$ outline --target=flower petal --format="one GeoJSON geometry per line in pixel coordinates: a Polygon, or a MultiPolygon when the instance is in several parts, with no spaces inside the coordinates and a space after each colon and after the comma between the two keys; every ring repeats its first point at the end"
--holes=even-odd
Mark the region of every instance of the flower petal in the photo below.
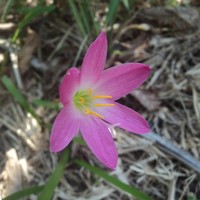
{"type": "Polygon", "coordinates": [[[126,95],[136,88],[140,86],[147,78],[150,72],[150,67],[144,64],[136,63],[129,63],[125,64],[122,64],[108,69],[104,71],[103,72],[97,84],[96,91],[103,94],[104,95],[110,95],[112,96],[114,100],[116,100],[125,95],[126,95]]]}
{"type": "Polygon", "coordinates": [[[79,129],[79,121],[75,114],[73,110],[73,108],[68,105],[63,108],[57,116],[54,122],[51,133],[50,140],[50,148],[52,152],[56,152],[60,151],[66,147],[71,141],[76,134],[78,133],[79,129]]]}
{"type": "Polygon", "coordinates": [[[114,141],[110,132],[108,128],[104,122],[97,118],[93,117],[88,117],[84,122],[81,127],[81,131],[84,139],[91,150],[94,154],[99,160],[101,162],[109,168],[111,169],[115,169],[117,164],[118,155],[117,154],[117,150],[114,141]]]}
{"type": "Polygon", "coordinates": [[[88,49],[84,58],[83,63],[81,69],[81,83],[83,83],[87,82],[91,84],[91,83],[95,83],[99,78],[101,73],[102,73],[106,60],[107,50],[107,40],[105,32],[101,32],[97,39],[92,43],[88,49]]]}
{"type": "Polygon", "coordinates": [[[114,106],[98,109],[98,111],[97,112],[103,116],[105,121],[120,127],[130,132],[132,132],[140,134],[149,133],[150,131],[149,125],[148,124],[146,120],[136,112],[133,110],[129,108],[115,102],[108,102],[115,104],[114,106]]]}
{"type": "Polygon", "coordinates": [[[69,69],[63,79],[60,85],[59,90],[59,96],[60,100],[64,106],[66,104],[72,100],[74,94],[76,93],[79,86],[80,80],[80,72],[77,68],[73,67],[74,68],[69,69]]]}

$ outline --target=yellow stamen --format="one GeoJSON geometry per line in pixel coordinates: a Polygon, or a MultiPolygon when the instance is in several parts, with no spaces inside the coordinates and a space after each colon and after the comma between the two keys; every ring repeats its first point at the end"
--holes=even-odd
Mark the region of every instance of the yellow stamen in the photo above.
{"type": "Polygon", "coordinates": [[[111,99],[112,97],[113,96],[109,96],[97,95],[98,96],[93,96],[92,99],[101,99],[106,98],[111,99]]]}
{"type": "Polygon", "coordinates": [[[93,95],[92,94],[92,89],[90,87],[88,91],[89,96],[93,95]]]}
{"type": "Polygon", "coordinates": [[[83,104],[84,104],[85,100],[84,98],[80,97],[80,103],[83,104]]]}
{"type": "Polygon", "coordinates": [[[114,106],[116,104],[93,104],[97,107],[101,107],[108,106],[114,106]]]}
{"type": "Polygon", "coordinates": [[[95,112],[88,109],[86,109],[85,112],[86,114],[90,114],[100,118],[102,119],[105,118],[101,115],[95,112]]]}

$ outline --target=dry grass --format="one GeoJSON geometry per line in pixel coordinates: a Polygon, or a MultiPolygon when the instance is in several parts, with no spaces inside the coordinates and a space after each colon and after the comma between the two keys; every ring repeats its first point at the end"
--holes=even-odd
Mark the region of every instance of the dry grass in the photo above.
{"type": "MultiPolygon", "coordinates": [[[[200,33],[198,27],[194,27],[193,33],[185,31],[186,22],[181,31],[181,21],[176,32],[176,25],[169,26],[170,22],[162,24],[153,14],[149,20],[139,14],[119,26],[115,26],[112,43],[114,51],[110,52],[108,58],[108,67],[119,63],[128,62],[144,62],[152,66],[151,78],[137,91],[123,98],[120,102],[140,112],[148,119],[153,131],[189,153],[196,159],[200,159],[200,56],[200,33]]],[[[0,166],[1,171],[0,178],[0,190],[3,196],[26,186],[42,184],[46,182],[54,169],[57,162],[57,155],[49,153],[49,129],[40,124],[22,109],[5,90],[1,87],[0,140],[0,155],[1,159],[0,166]]],[[[23,45],[19,59],[20,66],[19,70],[24,90],[24,94],[30,102],[34,99],[40,98],[54,100],[58,98],[58,86],[61,78],[67,69],[76,63],[78,67],[82,56],[87,48],[76,27],[71,26],[71,22],[57,17],[48,16],[42,21],[36,21],[28,31],[23,45]],[[79,44],[83,44],[81,50],[79,44]],[[35,45],[31,46],[34,40],[35,45]]],[[[200,199],[200,187],[199,174],[185,164],[176,157],[170,155],[162,148],[151,140],[131,134],[116,128],[114,130],[119,156],[119,161],[117,170],[109,173],[117,176],[121,180],[135,186],[148,193],[158,200],[183,200],[195,196],[200,199]]],[[[79,200],[89,199],[93,200],[97,199],[120,199],[125,200],[133,198],[96,177],[86,170],[69,163],[65,174],[55,192],[54,199],[79,200]]],[[[100,165],[87,148],[74,143],[72,147],[72,156],[79,156],[96,165],[100,165]]],[[[51,123],[57,114],[57,110],[40,107],[35,107],[37,114],[42,117],[45,123],[51,123]]],[[[33,200],[37,197],[33,195],[29,199],[33,200]]],[[[11,72],[7,70],[9,74],[16,78],[11,72]]],[[[191,28],[190,22],[187,28],[191,28]]],[[[194,11],[195,17],[199,18],[194,11]]],[[[173,19],[168,19],[176,20],[175,14],[173,19]]]]}

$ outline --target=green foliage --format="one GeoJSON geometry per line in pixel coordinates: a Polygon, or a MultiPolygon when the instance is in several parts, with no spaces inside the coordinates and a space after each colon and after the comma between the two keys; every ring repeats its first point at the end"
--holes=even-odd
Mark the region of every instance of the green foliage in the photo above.
{"type": "MultiPolygon", "coordinates": [[[[83,42],[80,46],[79,50],[75,59],[74,62],[75,65],[78,60],[82,50],[89,35],[97,35],[100,31],[100,23],[96,21],[94,13],[91,2],[93,1],[87,0],[81,1],[69,0],[68,3],[69,7],[78,27],[84,38],[83,42]]],[[[19,191],[3,199],[6,200],[16,200],[25,197],[29,196],[31,194],[36,194],[40,193],[38,200],[50,200],[60,180],[63,175],[65,170],[66,164],[69,158],[69,150],[64,150],[62,153],[61,158],[51,176],[45,186],[37,186],[19,191]]],[[[17,8],[17,12],[22,16],[22,20],[18,23],[17,28],[12,37],[12,42],[16,42],[24,28],[34,20],[46,13],[50,13],[55,10],[55,5],[46,5],[45,0],[40,0],[38,4],[34,7],[28,7],[24,6],[17,8]]],[[[102,170],[87,163],[81,160],[75,160],[75,163],[80,166],[85,168],[114,186],[140,200],[152,200],[152,198],[147,195],[134,187],[124,183],[115,177],[111,176],[102,170]]],[[[2,76],[2,82],[9,92],[15,99],[27,112],[31,113],[34,117],[38,118],[36,113],[32,108],[30,103],[25,98],[20,90],[16,88],[15,84],[6,76],[2,76]]],[[[128,0],[109,0],[109,3],[107,4],[108,12],[105,19],[105,26],[106,28],[113,25],[115,21],[121,1],[128,11],[131,11],[134,1],[128,0]]],[[[36,99],[32,103],[37,106],[42,106],[49,109],[59,109],[58,104],[46,100],[36,99]]],[[[5,21],[7,16],[11,10],[15,1],[13,0],[8,0],[5,5],[3,13],[1,17],[2,20],[5,21]]],[[[85,145],[85,141],[80,138],[76,137],[74,141],[81,145],[85,145]]],[[[168,0],[168,5],[173,5],[177,1],[172,0],[168,0]]],[[[189,200],[196,200],[196,197],[189,197],[189,200]]]]}
{"type": "Polygon", "coordinates": [[[130,5],[129,0],[122,0],[123,3],[127,10],[131,9],[130,8],[130,5]]]}
{"type": "Polygon", "coordinates": [[[40,106],[52,109],[60,110],[59,109],[58,103],[56,103],[46,100],[36,99],[31,102],[37,106],[40,106]]]}
{"type": "Polygon", "coordinates": [[[123,191],[128,193],[134,197],[135,197],[139,200],[152,200],[152,198],[148,196],[147,195],[136,188],[127,184],[124,183],[118,179],[112,176],[111,176],[102,170],[96,167],[92,166],[89,164],[81,160],[75,160],[75,163],[87,169],[96,175],[102,178],[107,182],[112,184],[113,185],[117,187],[123,191]]]}
{"type": "Polygon", "coordinates": [[[46,6],[47,5],[42,5],[42,4],[41,0],[40,3],[36,6],[32,8],[23,8],[19,9],[19,13],[20,12],[26,15],[24,17],[18,25],[16,30],[12,38],[12,42],[16,42],[17,39],[20,33],[27,24],[28,24],[36,18],[45,13],[49,13],[53,11],[55,9],[54,5],[50,5],[46,6]]]}
{"type": "Polygon", "coordinates": [[[36,194],[40,192],[44,189],[44,186],[34,186],[36,187],[27,188],[17,192],[2,199],[5,200],[16,200],[20,199],[24,197],[26,197],[32,194],[36,194]]]}
{"type": "Polygon", "coordinates": [[[83,36],[85,37],[89,34],[91,35],[94,33],[92,32],[98,33],[100,29],[100,28],[99,24],[95,21],[94,14],[91,9],[91,1],[88,0],[84,1],[80,1],[76,2],[73,0],[69,0],[69,6],[73,15],[80,30],[83,36]]]}
{"type": "Polygon", "coordinates": [[[197,197],[193,194],[194,195],[190,195],[188,198],[188,200],[197,200],[197,197]]]}
{"type": "MultiPolygon", "coordinates": [[[[5,5],[3,11],[3,13],[1,17],[1,21],[5,21],[6,19],[7,14],[11,11],[10,10],[12,7],[14,3],[14,0],[8,0],[5,5]]],[[[2,6],[1,4],[0,6],[2,6]]]]}
{"type": "Polygon", "coordinates": [[[61,158],[56,167],[54,171],[44,188],[40,194],[38,198],[38,200],[51,200],[52,197],[56,187],[64,173],[66,165],[68,161],[69,157],[69,149],[66,149],[62,152],[61,157],[61,158]]]}
{"type": "MultiPolygon", "coordinates": [[[[9,78],[5,75],[1,78],[3,84],[9,92],[19,104],[23,107],[25,111],[29,113],[40,123],[44,126],[49,128],[50,130],[50,126],[49,124],[45,124],[44,122],[36,113],[29,102],[26,99],[23,95],[21,91],[17,88],[10,78],[9,78]]],[[[32,101],[33,104],[37,106],[42,106],[50,109],[54,109],[59,110],[59,108],[58,103],[51,102],[46,100],[36,99],[32,101]]]]}
{"type": "Polygon", "coordinates": [[[69,0],[69,4],[72,12],[76,21],[76,22],[78,25],[80,29],[80,30],[84,36],[86,36],[86,32],[84,27],[83,24],[81,17],[79,14],[78,10],[74,1],[73,0],[69,0]]]}
{"type": "Polygon", "coordinates": [[[167,1],[166,5],[169,6],[178,6],[179,2],[176,0],[167,0],[167,1]]]}
{"type": "Polygon", "coordinates": [[[37,114],[35,112],[31,107],[27,100],[24,97],[19,89],[17,89],[15,85],[10,78],[8,78],[5,74],[2,78],[2,81],[4,85],[6,88],[15,99],[26,111],[30,113],[36,118],[37,118],[37,114]]]}
{"type": "MultiPolygon", "coordinates": [[[[73,15],[80,30],[83,36],[86,37],[86,35],[95,35],[100,32],[100,23],[95,20],[95,16],[94,13],[91,8],[91,2],[93,2],[89,0],[83,1],[79,1],[69,0],[69,6],[73,15]]],[[[106,18],[106,22],[105,26],[108,27],[108,26],[112,26],[115,20],[116,15],[118,8],[120,4],[120,0],[110,0],[108,6],[108,12],[106,18]]],[[[129,1],[126,0],[123,2],[128,9],[129,7],[129,1]]]]}
{"type": "Polygon", "coordinates": [[[61,157],[61,158],[56,167],[53,173],[45,186],[37,186],[29,188],[24,189],[13,194],[3,199],[4,200],[17,200],[30,195],[40,193],[38,200],[51,200],[56,187],[61,177],[63,176],[65,169],[67,163],[69,158],[69,149],[66,149],[62,152],[61,157]]]}
{"type": "Polygon", "coordinates": [[[81,138],[79,137],[75,137],[73,140],[77,143],[84,146],[86,145],[85,141],[81,138]]]}
{"type": "Polygon", "coordinates": [[[15,11],[16,11],[21,14],[22,14],[22,19],[18,24],[17,28],[13,35],[12,40],[12,42],[16,42],[17,39],[20,33],[23,29],[24,27],[30,23],[35,19],[43,14],[52,12],[55,8],[55,6],[53,5],[46,5],[46,2],[43,0],[39,0],[38,4],[34,7],[27,7],[26,2],[24,1],[19,1],[9,0],[5,3],[2,3],[1,7],[2,6],[4,7],[3,12],[1,17],[1,21],[6,21],[6,18],[7,16],[11,11],[14,5],[15,7],[15,11]]]}
{"type": "Polygon", "coordinates": [[[115,20],[116,15],[120,2],[120,0],[110,0],[109,5],[109,9],[106,19],[106,25],[108,26],[113,24],[115,20]]]}

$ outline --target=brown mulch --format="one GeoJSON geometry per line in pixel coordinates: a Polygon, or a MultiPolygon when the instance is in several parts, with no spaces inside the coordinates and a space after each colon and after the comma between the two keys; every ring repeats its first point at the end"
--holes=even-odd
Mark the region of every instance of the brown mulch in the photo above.
{"type": "MultiPolygon", "coordinates": [[[[157,7],[155,8],[146,8],[138,12],[131,18],[125,21],[119,21],[113,29],[113,37],[109,41],[111,49],[108,55],[107,67],[126,62],[141,62],[149,64],[152,68],[151,76],[140,88],[119,101],[139,112],[149,121],[153,132],[165,138],[171,143],[191,154],[195,160],[200,160],[200,31],[199,27],[200,21],[199,12],[193,8],[171,8],[157,7]]],[[[35,99],[46,99],[57,102],[58,96],[58,86],[62,77],[68,68],[75,65],[79,67],[88,44],[82,37],[77,27],[72,25],[73,19],[65,20],[67,16],[57,16],[53,14],[33,23],[27,28],[21,49],[16,51],[19,61],[19,70],[25,97],[31,102],[35,99]],[[78,52],[82,43],[84,45],[79,57],[78,52]]],[[[0,193],[4,196],[27,186],[44,184],[48,179],[56,165],[58,156],[49,152],[49,137],[50,129],[38,123],[31,115],[26,113],[13,99],[1,85],[0,137],[0,193]]],[[[200,198],[200,184],[198,172],[176,157],[167,153],[154,142],[141,136],[130,134],[115,127],[114,132],[119,155],[119,161],[117,170],[109,173],[116,176],[124,182],[134,186],[154,197],[155,200],[190,200],[200,198]]],[[[55,192],[54,199],[92,199],[120,199],[124,200],[133,198],[83,169],[69,163],[64,176],[61,180],[55,192]]],[[[102,167],[87,148],[73,143],[71,156],[78,156],[91,163],[102,167]]],[[[58,112],[57,110],[34,106],[35,110],[43,119],[45,123],[52,123],[58,112]]],[[[10,76],[17,84],[16,77],[10,69],[6,69],[5,73],[10,76]]],[[[10,52],[0,44],[1,51],[4,55],[10,52]]],[[[12,60],[6,63],[12,69],[12,60]]],[[[29,199],[38,199],[33,194],[29,199]]]]}

